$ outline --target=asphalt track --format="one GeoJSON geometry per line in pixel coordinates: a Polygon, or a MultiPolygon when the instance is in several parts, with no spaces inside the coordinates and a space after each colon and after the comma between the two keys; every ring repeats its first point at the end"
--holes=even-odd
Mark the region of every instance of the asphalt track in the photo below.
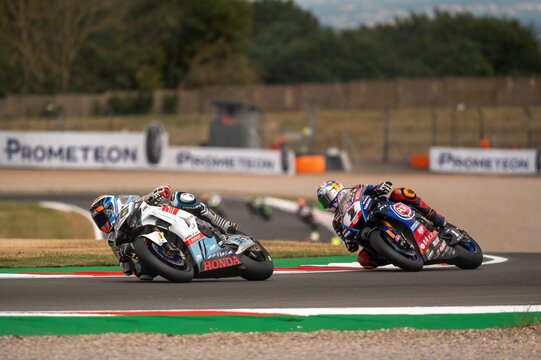
{"type": "Polygon", "coordinates": [[[126,310],[204,309],[273,308],[372,307],[407,307],[501,305],[518,305],[541,304],[541,254],[497,254],[507,258],[507,262],[483,266],[476,270],[460,270],[455,268],[427,269],[416,274],[400,271],[358,271],[294,274],[277,274],[262,282],[251,282],[238,278],[210,280],[196,280],[187,284],[174,284],[158,278],[151,282],[143,282],[131,277],[71,278],[49,279],[0,279],[0,307],[1,311],[126,310]]]}
{"type": "MultiPolygon", "coordinates": [[[[65,278],[27,279],[0,279],[0,307],[1,311],[129,310],[269,308],[376,307],[407,307],[541,304],[541,254],[511,254],[494,254],[509,259],[503,263],[483,266],[476,270],[461,270],[453,268],[427,269],[416,274],[400,271],[357,271],[293,274],[277,274],[263,282],[250,282],[239,278],[210,280],[196,280],[188,284],[174,284],[158,278],[151,282],[142,282],[132,277],[65,278]]],[[[226,207],[229,217],[236,220],[244,230],[262,238],[294,239],[303,240],[306,236],[308,229],[290,214],[275,211],[271,222],[249,216],[242,201],[227,200],[226,207]]],[[[2,195],[1,200],[48,201],[60,201],[87,208],[93,195],[15,196],[2,195]]]]}
{"type": "MultiPolygon", "coordinates": [[[[237,223],[242,231],[253,236],[257,239],[272,240],[283,240],[304,241],[308,239],[311,229],[305,224],[296,218],[294,214],[284,212],[277,209],[273,209],[272,218],[267,221],[258,216],[250,215],[246,206],[246,200],[224,198],[224,206],[227,218],[237,223]]],[[[53,195],[46,194],[34,195],[17,195],[1,194],[0,201],[30,201],[34,202],[45,201],[55,201],[78,206],[83,209],[89,209],[91,202],[100,194],[75,194],[63,195],[59,194],[53,195]]],[[[330,242],[333,233],[320,225],[319,230],[322,242],[330,242]]]]}

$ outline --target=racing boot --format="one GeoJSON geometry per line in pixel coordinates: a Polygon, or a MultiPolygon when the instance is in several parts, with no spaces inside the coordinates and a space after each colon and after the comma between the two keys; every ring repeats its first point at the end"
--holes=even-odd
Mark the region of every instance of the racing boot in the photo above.
{"type": "Polygon", "coordinates": [[[152,274],[145,264],[140,261],[135,265],[135,273],[138,278],[143,281],[152,281],[156,275],[152,274]]]}
{"type": "Polygon", "coordinates": [[[133,275],[135,272],[135,267],[132,258],[133,251],[134,251],[132,243],[128,243],[117,246],[113,246],[113,250],[119,262],[119,265],[123,273],[127,276],[133,275]]]}
{"type": "Polygon", "coordinates": [[[359,252],[358,257],[358,261],[361,266],[365,269],[373,269],[379,267],[377,266],[381,266],[389,264],[390,263],[386,261],[372,252],[364,248],[359,252]]]}
{"type": "Polygon", "coordinates": [[[204,204],[203,205],[200,213],[201,217],[210,223],[223,231],[227,234],[238,234],[238,226],[236,223],[226,220],[204,204]]]}
{"type": "Polygon", "coordinates": [[[441,230],[446,224],[446,218],[437,212],[432,208],[421,198],[417,196],[415,192],[411,189],[407,188],[398,188],[393,190],[390,196],[390,200],[394,202],[401,202],[405,204],[413,206],[416,210],[420,212],[424,217],[432,222],[437,229],[437,230],[441,230]]]}

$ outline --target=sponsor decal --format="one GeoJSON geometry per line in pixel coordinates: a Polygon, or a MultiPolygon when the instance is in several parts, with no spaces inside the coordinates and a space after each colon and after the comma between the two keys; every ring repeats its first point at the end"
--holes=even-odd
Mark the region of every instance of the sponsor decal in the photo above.
{"type": "Polygon", "coordinates": [[[223,251],[219,251],[208,256],[208,259],[219,258],[225,257],[232,254],[232,251],[230,250],[225,250],[223,251]]]}
{"type": "Polygon", "coordinates": [[[424,254],[426,248],[430,245],[437,236],[437,232],[430,232],[428,235],[419,240],[417,240],[419,245],[419,247],[424,254]]]}
{"type": "Polygon", "coordinates": [[[161,208],[162,211],[176,215],[178,213],[179,209],[171,206],[165,205],[161,208]]]}
{"type": "Polygon", "coordinates": [[[137,148],[131,147],[114,146],[68,145],[67,146],[46,144],[25,144],[16,138],[7,138],[4,150],[7,156],[8,162],[13,161],[18,161],[22,163],[44,163],[54,161],[58,161],[62,163],[104,163],[116,164],[120,162],[126,162],[137,163],[137,148]]]}
{"type": "Polygon", "coordinates": [[[411,229],[412,233],[413,232],[419,227],[420,223],[419,221],[415,221],[413,225],[412,225],[410,229],[411,229]]]}
{"type": "Polygon", "coordinates": [[[187,238],[185,241],[186,246],[189,246],[195,243],[205,237],[205,235],[199,232],[199,233],[196,234],[187,238]]]}
{"type": "Polygon", "coordinates": [[[358,222],[360,219],[362,215],[362,213],[361,212],[357,212],[357,214],[355,216],[352,220],[350,225],[353,226],[355,226],[358,222]]]}
{"type": "Polygon", "coordinates": [[[203,261],[202,266],[203,264],[203,271],[217,270],[218,269],[234,266],[239,265],[241,265],[241,263],[237,256],[232,256],[230,257],[221,258],[203,261]]]}
{"type": "Polygon", "coordinates": [[[536,160],[537,155],[535,149],[510,150],[498,149],[465,149],[432,147],[430,150],[430,171],[454,172],[493,173],[537,173],[536,160]]]}
{"type": "Polygon", "coordinates": [[[444,243],[443,241],[439,247],[439,251],[442,252],[443,252],[444,248],[445,250],[446,245],[445,241],[444,243]]]}
{"type": "Polygon", "coordinates": [[[500,158],[495,159],[470,156],[465,156],[461,157],[449,152],[444,152],[439,155],[438,162],[439,166],[443,167],[450,164],[454,167],[469,169],[485,169],[489,170],[497,168],[515,170],[528,169],[530,165],[528,161],[524,159],[514,157],[500,158]]]}
{"type": "Polygon", "coordinates": [[[410,207],[402,203],[396,203],[391,206],[391,207],[393,211],[396,215],[402,219],[407,220],[413,219],[414,215],[413,212],[410,207]]]}
{"type": "MultiPolygon", "coordinates": [[[[358,202],[360,200],[360,196],[361,196],[362,189],[358,189],[355,193],[354,201],[358,202]]],[[[366,199],[366,197],[363,201],[363,204],[366,199]]]]}
{"type": "Polygon", "coordinates": [[[93,163],[100,164],[137,163],[137,147],[125,146],[83,145],[65,145],[67,146],[48,144],[26,144],[17,138],[7,138],[4,149],[8,162],[31,163],[48,163],[52,162],[65,163],[93,163]]]}
{"type": "Polygon", "coordinates": [[[209,169],[238,169],[236,168],[255,170],[274,170],[276,166],[274,159],[262,158],[243,156],[230,156],[230,157],[217,154],[213,155],[207,154],[196,154],[195,152],[185,151],[179,151],[176,156],[176,164],[180,167],[202,168],[209,169]]]}
{"type": "Polygon", "coordinates": [[[372,198],[371,197],[367,197],[363,199],[363,207],[366,211],[368,209],[372,201],[372,198]]]}

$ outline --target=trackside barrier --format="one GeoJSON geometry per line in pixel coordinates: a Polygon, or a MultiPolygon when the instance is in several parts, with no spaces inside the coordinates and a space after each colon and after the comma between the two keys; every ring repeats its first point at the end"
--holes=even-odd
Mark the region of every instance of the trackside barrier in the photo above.
{"type": "Polygon", "coordinates": [[[195,171],[241,173],[252,173],[265,175],[295,174],[295,163],[293,153],[259,149],[245,148],[181,147],[169,147],[167,134],[152,126],[145,132],[90,132],[0,131],[0,168],[76,169],[146,170],[195,171]]]}
{"type": "Polygon", "coordinates": [[[420,169],[425,170],[429,169],[429,156],[426,154],[412,154],[410,158],[410,166],[415,169],[420,169]]]}
{"type": "Polygon", "coordinates": [[[467,173],[490,174],[525,175],[534,175],[539,173],[538,149],[492,149],[460,148],[432,147],[430,150],[429,163],[430,161],[430,171],[444,173],[467,173]]]}
{"type": "Polygon", "coordinates": [[[320,155],[301,155],[296,157],[295,162],[296,169],[297,173],[324,173],[326,169],[326,160],[324,156],[320,155]]]}

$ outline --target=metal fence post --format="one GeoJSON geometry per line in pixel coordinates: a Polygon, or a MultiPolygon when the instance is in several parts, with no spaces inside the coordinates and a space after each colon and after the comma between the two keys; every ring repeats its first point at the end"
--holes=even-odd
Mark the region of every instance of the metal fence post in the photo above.
{"type": "Polygon", "coordinates": [[[533,129],[533,122],[532,115],[530,109],[526,106],[525,105],[524,110],[527,116],[527,146],[531,148],[533,145],[532,133],[533,129]]]}
{"type": "Polygon", "coordinates": [[[437,144],[436,135],[437,137],[437,115],[436,108],[433,107],[432,110],[432,140],[431,142],[432,146],[436,146],[437,144]]]}
{"type": "Polygon", "coordinates": [[[389,152],[389,135],[390,115],[389,110],[390,109],[386,108],[383,110],[384,120],[383,118],[384,123],[383,130],[383,152],[382,161],[386,163],[389,159],[388,160],[389,152]]]}
{"type": "Polygon", "coordinates": [[[479,139],[483,139],[485,136],[485,123],[484,114],[481,107],[479,106],[478,105],[477,109],[479,116],[479,139]]]}

